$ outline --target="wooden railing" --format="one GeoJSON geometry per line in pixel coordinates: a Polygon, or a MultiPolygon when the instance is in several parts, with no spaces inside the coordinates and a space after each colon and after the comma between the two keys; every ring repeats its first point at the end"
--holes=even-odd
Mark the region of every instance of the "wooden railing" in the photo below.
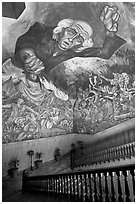
{"type": "Polygon", "coordinates": [[[101,151],[91,152],[87,151],[87,153],[86,155],[82,155],[82,153],[78,152],[77,151],[76,157],[74,163],[74,165],[75,167],[88,165],[92,165],[104,162],[109,162],[118,160],[123,159],[135,157],[135,142],[131,143],[130,143],[123,145],[112,148],[109,148],[101,151]]]}
{"type": "MultiPolygon", "coordinates": [[[[101,168],[96,169],[92,168],[88,171],[77,172],[62,174],[51,175],[37,176],[29,176],[23,175],[23,182],[22,191],[35,191],[47,193],[47,194],[52,196],[53,194],[59,196],[64,197],[71,201],[75,201],[108,202],[106,201],[115,202],[121,202],[119,201],[128,202],[133,202],[135,199],[135,130],[133,120],[130,120],[130,123],[125,123],[121,125],[122,129],[120,129],[120,125],[115,128],[107,130],[105,132],[97,134],[97,139],[92,137],[92,143],[86,145],[82,142],[79,142],[77,147],[71,151],[71,162],[74,167],[96,164],[101,164],[101,168]],[[109,165],[105,168],[104,162],[110,162],[115,161],[119,160],[118,165],[109,165]],[[121,160],[127,161],[123,166],[121,160]],[[130,163],[128,159],[134,161],[130,163]],[[127,128],[127,124],[129,125],[127,128]]],[[[72,145],[73,148],[76,145],[72,145]]]]}
{"type": "Polygon", "coordinates": [[[23,186],[22,191],[34,191],[44,192],[44,193],[52,196],[53,195],[61,196],[63,198],[67,198],[71,201],[77,201],[106,202],[108,201],[113,202],[128,201],[126,202],[134,201],[135,197],[135,165],[128,165],[126,166],[106,168],[96,170],[92,170],[83,172],[78,172],[62,174],[52,175],[38,176],[30,177],[23,175],[23,186]]]}
{"type": "Polygon", "coordinates": [[[98,141],[93,142],[90,144],[83,144],[83,146],[82,147],[82,142],[80,146],[76,146],[74,155],[72,155],[74,164],[72,165],[75,167],[86,165],[90,165],[99,163],[103,162],[112,161],[129,158],[134,157],[135,157],[135,129],[133,126],[132,128],[124,130],[122,132],[115,134],[108,136],[106,138],[104,137],[98,141]]]}

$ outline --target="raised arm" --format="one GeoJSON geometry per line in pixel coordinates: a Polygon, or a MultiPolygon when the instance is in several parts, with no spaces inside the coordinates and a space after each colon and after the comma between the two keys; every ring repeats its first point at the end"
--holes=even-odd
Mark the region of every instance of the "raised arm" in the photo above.
{"type": "Polygon", "coordinates": [[[109,59],[114,53],[116,51],[124,44],[126,43],[126,41],[120,37],[116,35],[116,33],[118,30],[118,22],[120,15],[118,12],[118,11],[117,7],[115,7],[105,6],[100,16],[100,19],[103,23],[105,27],[106,32],[106,36],[104,42],[103,47],[99,48],[88,48],[81,52],[76,54],[80,56],[81,57],[97,57],[105,59],[109,59]]]}

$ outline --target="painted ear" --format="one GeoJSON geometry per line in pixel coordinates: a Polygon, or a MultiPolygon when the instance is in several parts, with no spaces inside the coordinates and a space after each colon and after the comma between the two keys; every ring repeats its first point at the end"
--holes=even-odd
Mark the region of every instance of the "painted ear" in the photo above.
{"type": "Polygon", "coordinates": [[[83,44],[83,47],[86,48],[93,47],[94,44],[92,39],[91,38],[86,40],[85,40],[83,44]]]}
{"type": "Polygon", "coordinates": [[[64,19],[60,21],[59,22],[57,26],[53,31],[53,39],[57,41],[59,37],[59,35],[63,30],[65,28],[70,27],[73,23],[74,21],[71,19],[64,19]]]}
{"type": "Polygon", "coordinates": [[[53,39],[57,41],[61,32],[63,31],[63,27],[56,27],[53,31],[53,39]]]}

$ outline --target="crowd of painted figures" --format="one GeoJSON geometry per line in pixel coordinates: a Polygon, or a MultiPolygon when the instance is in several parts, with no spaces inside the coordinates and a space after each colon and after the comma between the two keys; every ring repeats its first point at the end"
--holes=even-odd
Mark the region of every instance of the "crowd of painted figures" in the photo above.
{"type": "Polygon", "coordinates": [[[79,96],[75,106],[74,113],[74,125],[78,133],[96,133],[117,124],[133,117],[134,117],[135,111],[135,87],[134,76],[130,76],[126,73],[118,74],[120,73],[114,73],[114,78],[112,79],[108,79],[102,76],[100,81],[96,79],[99,77],[95,76],[93,78],[94,80],[89,79],[90,83],[89,87],[86,91],[82,92],[82,91],[79,92],[79,96]],[[95,82],[99,81],[99,83],[95,82]]]}
{"type": "Polygon", "coordinates": [[[31,101],[27,103],[25,99],[21,98],[17,99],[17,103],[13,103],[6,105],[3,106],[3,143],[19,141],[30,139],[37,139],[43,137],[53,136],[54,135],[70,133],[72,131],[73,123],[73,116],[72,107],[68,100],[68,102],[61,101],[60,99],[57,99],[53,93],[50,93],[48,97],[44,100],[43,104],[39,105],[40,106],[34,105],[31,101]]]}
{"type": "MultiPolygon", "coordinates": [[[[135,77],[123,72],[122,74],[117,73],[113,73],[113,78],[109,79],[103,76],[92,75],[89,79],[89,87],[85,90],[79,88],[77,95],[77,99],[68,99],[68,101],[64,101],[56,97],[53,91],[46,90],[46,94],[43,99],[39,104],[34,101],[30,100],[26,97],[16,88],[16,94],[14,93],[15,98],[12,99],[12,95],[6,99],[7,91],[3,92],[3,143],[13,142],[52,136],[71,133],[73,132],[77,133],[92,134],[96,133],[119,123],[134,117],[135,111],[135,77]]],[[[11,82],[8,81],[11,87],[11,82]]],[[[9,92],[14,90],[12,88],[9,92]]]]}

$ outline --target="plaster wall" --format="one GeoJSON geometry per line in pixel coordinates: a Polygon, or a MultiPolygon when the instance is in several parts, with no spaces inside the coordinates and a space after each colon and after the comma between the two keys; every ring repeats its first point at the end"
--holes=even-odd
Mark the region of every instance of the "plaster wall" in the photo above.
{"type": "Polygon", "coordinates": [[[75,142],[76,144],[77,142],[78,141],[84,141],[85,144],[92,144],[94,142],[108,138],[110,138],[110,137],[118,134],[125,131],[135,127],[135,118],[130,119],[129,121],[125,121],[125,122],[112,127],[105,130],[101,132],[97,133],[93,135],[87,134],[74,134],[75,142]]]}
{"type": "MultiPolygon", "coordinates": [[[[8,165],[8,164],[12,157],[18,156],[17,157],[19,160],[19,171],[30,167],[30,165],[31,165],[29,156],[27,156],[27,151],[32,150],[33,150],[36,152],[43,152],[43,162],[45,162],[50,161],[54,159],[54,152],[57,147],[59,147],[61,150],[61,154],[63,155],[67,153],[70,149],[70,145],[74,142],[74,134],[67,134],[69,135],[64,135],[60,136],[45,138],[35,140],[31,140],[27,141],[13,143],[7,144],[3,144],[3,155],[2,153],[3,159],[2,158],[3,163],[2,168],[3,174],[1,175],[5,176],[7,175],[8,165]]],[[[34,163],[35,158],[34,156],[33,163],[34,163]]]]}

